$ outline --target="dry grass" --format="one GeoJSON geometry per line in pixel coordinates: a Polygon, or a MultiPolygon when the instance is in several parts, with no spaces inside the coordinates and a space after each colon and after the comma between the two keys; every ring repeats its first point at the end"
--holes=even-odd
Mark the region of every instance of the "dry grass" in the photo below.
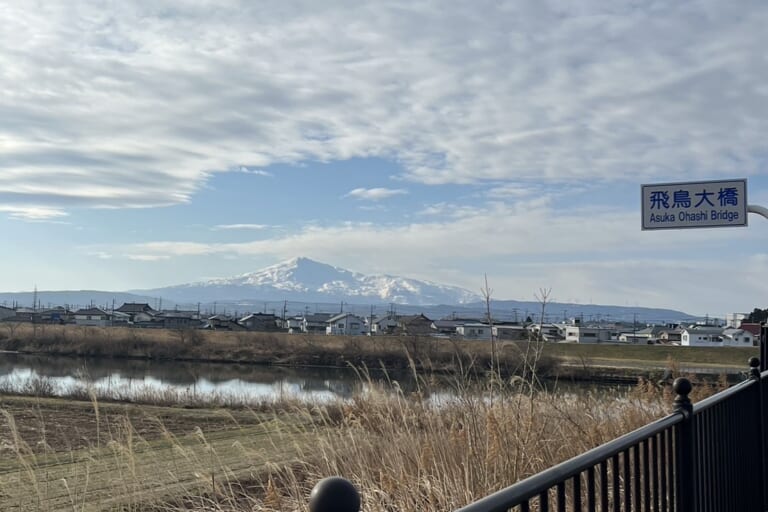
{"type": "MultiPolygon", "coordinates": [[[[189,360],[305,366],[360,366],[447,372],[464,374],[469,370],[482,373],[490,368],[492,346],[489,342],[441,339],[426,336],[372,337],[353,337],[275,333],[113,328],[19,324],[0,323],[0,349],[26,352],[91,357],[189,360]]],[[[646,368],[665,368],[668,358],[688,368],[711,366],[747,369],[747,358],[757,355],[757,348],[725,347],[714,348],[649,345],[583,344],[542,344],[536,372],[542,378],[571,372],[574,364],[590,374],[600,374],[599,366],[646,368]],[[559,368],[559,362],[568,362],[572,368],[562,373],[559,368]]],[[[500,372],[505,375],[522,375],[526,373],[525,362],[533,344],[525,342],[503,341],[497,343],[500,372]]]]}
{"type": "MultiPolygon", "coordinates": [[[[668,389],[645,383],[618,400],[590,393],[580,395],[537,392],[526,381],[494,379],[484,393],[469,389],[458,379],[456,396],[437,402],[422,395],[385,392],[368,381],[369,392],[351,400],[319,404],[293,402],[265,407],[262,411],[221,409],[206,411],[153,407],[102,403],[95,399],[77,402],[80,413],[70,415],[86,433],[87,442],[74,443],[50,434],[59,415],[43,413],[58,400],[28,399],[28,411],[19,405],[20,398],[3,399],[2,458],[0,465],[0,510],[97,510],[214,511],[229,512],[306,510],[307,495],[317,479],[336,474],[352,479],[361,490],[366,511],[451,510],[638,427],[666,413],[672,401],[668,389]],[[205,428],[215,417],[223,418],[217,429],[205,428]],[[178,420],[180,415],[195,414],[188,422],[178,420]]],[[[701,386],[696,393],[709,394],[713,388],[701,386]]],[[[67,432],[67,423],[59,424],[55,430],[67,432]]]]}
{"type": "MultiPolygon", "coordinates": [[[[15,324],[11,331],[10,324],[0,323],[0,349],[25,352],[90,357],[196,360],[305,366],[309,365],[347,367],[351,365],[395,369],[415,368],[421,371],[460,372],[464,369],[483,370],[490,368],[491,348],[487,341],[457,341],[424,336],[371,337],[361,336],[292,335],[284,333],[240,332],[87,327],[50,325],[15,324]]],[[[525,346],[512,342],[499,343],[501,370],[506,374],[522,373],[525,346]]],[[[543,376],[556,365],[551,358],[542,356],[537,369],[543,376]]]]}

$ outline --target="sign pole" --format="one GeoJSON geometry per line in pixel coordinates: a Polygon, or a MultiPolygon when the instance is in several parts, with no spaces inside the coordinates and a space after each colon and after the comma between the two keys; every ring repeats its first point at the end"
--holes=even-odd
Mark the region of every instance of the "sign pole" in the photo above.
{"type": "MultiPolygon", "coordinates": [[[[768,327],[764,325],[761,327],[760,344],[760,372],[766,371],[768,368],[768,327]]],[[[768,219],[768,208],[756,205],[748,205],[747,208],[748,213],[754,213],[768,219]]]]}
{"type": "Polygon", "coordinates": [[[756,214],[768,219],[768,208],[756,205],[748,205],[747,208],[747,212],[756,214]]]}

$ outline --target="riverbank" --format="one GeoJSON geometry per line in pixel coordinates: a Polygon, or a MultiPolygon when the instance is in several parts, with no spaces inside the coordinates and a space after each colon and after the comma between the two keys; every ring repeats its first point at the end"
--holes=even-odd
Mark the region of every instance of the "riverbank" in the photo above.
{"type": "MultiPolygon", "coordinates": [[[[387,337],[304,335],[277,333],[142,329],[36,325],[26,324],[4,329],[0,325],[0,349],[24,353],[82,357],[191,361],[289,366],[362,367],[396,370],[408,369],[417,372],[448,372],[459,375],[485,373],[494,359],[493,346],[489,341],[470,341],[411,336],[387,337]]],[[[723,373],[736,375],[748,369],[747,359],[758,355],[758,348],[719,347],[715,348],[650,345],[587,344],[559,344],[501,341],[496,344],[495,364],[503,375],[526,375],[533,367],[540,378],[601,380],[632,382],[638,378],[655,379],[662,377],[666,368],[673,366],[686,373],[717,375],[723,373]]]]}
{"type": "Polygon", "coordinates": [[[525,386],[499,386],[492,399],[472,393],[438,405],[415,396],[370,392],[351,401],[321,404],[279,401],[256,409],[194,409],[33,397],[0,397],[0,510],[124,510],[228,512],[298,510],[305,508],[309,490],[320,478],[338,473],[354,481],[364,495],[366,510],[453,510],[491,492],[649,422],[670,410],[672,397],[668,390],[638,386],[626,400],[605,400],[592,395],[528,393],[525,386]]]}

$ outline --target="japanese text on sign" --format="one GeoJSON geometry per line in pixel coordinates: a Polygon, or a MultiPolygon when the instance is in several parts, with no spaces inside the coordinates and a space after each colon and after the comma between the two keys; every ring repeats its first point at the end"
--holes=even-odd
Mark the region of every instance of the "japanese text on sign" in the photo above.
{"type": "Polygon", "coordinates": [[[688,183],[651,184],[642,186],[642,229],[671,229],[705,227],[747,226],[747,211],[746,180],[731,180],[688,183]]]}

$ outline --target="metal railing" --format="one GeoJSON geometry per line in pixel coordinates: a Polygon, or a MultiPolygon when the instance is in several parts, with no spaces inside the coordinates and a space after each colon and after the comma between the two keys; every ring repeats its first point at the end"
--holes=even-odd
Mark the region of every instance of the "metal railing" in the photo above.
{"type": "MultiPolygon", "coordinates": [[[[693,405],[688,396],[693,387],[686,378],[678,378],[672,386],[676,394],[673,413],[665,417],[461,508],[458,512],[550,511],[565,512],[750,512],[768,511],[766,496],[768,481],[765,469],[768,451],[763,435],[768,413],[762,398],[768,395],[768,374],[758,358],[751,358],[749,379],[693,405]]],[[[343,478],[334,477],[320,481],[313,490],[310,499],[310,512],[359,512],[361,499],[354,486],[343,478]]]]}

